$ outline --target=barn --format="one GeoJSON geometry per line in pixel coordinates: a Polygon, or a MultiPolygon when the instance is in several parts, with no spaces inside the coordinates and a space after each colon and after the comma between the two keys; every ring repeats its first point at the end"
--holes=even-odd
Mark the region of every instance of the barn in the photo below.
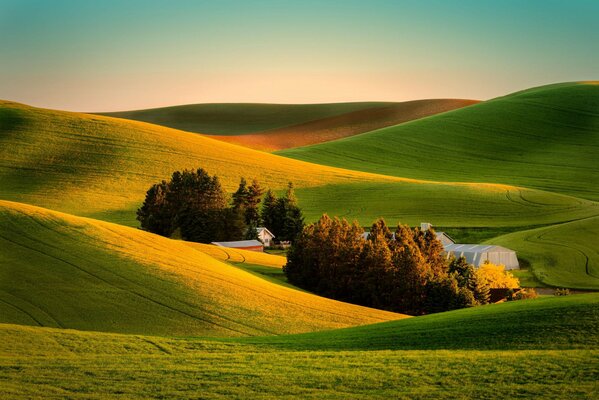
{"type": "Polygon", "coordinates": [[[211,244],[222,247],[254,251],[263,252],[264,246],[260,241],[256,240],[244,240],[242,241],[236,241],[216,242],[212,242],[211,244]]]}
{"type": "Polygon", "coordinates": [[[504,247],[494,245],[462,244],[453,243],[444,246],[448,258],[452,255],[458,258],[462,256],[466,258],[467,262],[477,267],[479,267],[488,261],[494,264],[500,264],[504,265],[506,270],[519,269],[519,263],[515,252],[514,251],[504,247]]]}
{"type": "Polygon", "coordinates": [[[256,227],[257,235],[258,239],[264,244],[264,246],[268,247],[273,246],[274,242],[275,235],[266,228],[264,227],[258,227],[257,229],[256,227]]]}

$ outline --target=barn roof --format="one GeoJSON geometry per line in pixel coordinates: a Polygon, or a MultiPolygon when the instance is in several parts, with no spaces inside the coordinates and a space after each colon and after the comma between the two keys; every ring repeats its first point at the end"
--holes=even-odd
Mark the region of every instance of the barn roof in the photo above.
{"type": "Polygon", "coordinates": [[[444,246],[446,251],[463,252],[479,253],[498,252],[514,252],[514,251],[504,247],[495,245],[466,244],[458,244],[454,243],[449,245],[444,246]]]}
{"type": "Polygon", "coordinates": [[[260,241],[256,240],[245,240],[241,241],[236,241],[216,242],[212,242],[211,244],[222,247],[236,248],[249,247],[263,246],[263,245],[260,241]]]}

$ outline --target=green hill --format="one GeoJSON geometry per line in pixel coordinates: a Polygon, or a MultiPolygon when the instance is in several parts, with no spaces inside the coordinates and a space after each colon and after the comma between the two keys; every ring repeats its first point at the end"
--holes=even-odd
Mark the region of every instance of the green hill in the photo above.
{"type": "Polygon", "coordinates": [[[317,398],[336,399],[359,398],[451,399],[462,398],[593,398],[597,388],[599,351],[596,332],[599,328],[599,294],[501,304],[355,328],[309,334],[266,338],[211,340],[124,335],[0,324],[0,389],[5,396],[12,398],[52,397],[87,398],[125,397],[130,398],[317,398]]]}
{"type": "Polygon", "coordinates": [[[97,114],[127,119],[141,121],[196,133],[220,135],[236,135],[253,133],[285,127],[366,109],[389,106],[395,104],[387,102],[356,102],[354,103],[294,104],[225,103],[200,104],[186,105],[142,110],[102,113],[97,114]]]}
{"type": "Polygon", "coordinates": [[[291,179],[297,188],[298,197],[308,220],[314,220],[324,212],[355,218],[365,225],[382,215],[394,223],[398,221],[414,224],[427,220],[447,226],[526,226],[568,221],[598,214],[594,203],[566,196],[502,185],[456,184],[410,180],[328,167],[299,161],[217,141],[203,136],[144,123],[83,114],[46,110],[8,102],[0,102],[0,184],[2,191],[0,198],[39,206],[81,216],[86,216],[136,226],[135,213],[151,184],[168,178],[174,170],[202,167],[219,176],[227,190],[233,190],[242,176],[259,179],[264,185],[281,191],[291,179]]]}
{"type": "Polygon", "coordinates": [[[247,338],[243,342],[296,350],[429,350],[434,349],[497,350],[540,349],[599,349],[599,336],[591,334],[599,329],[599,293],[561,297],[553,297],[503,303],[458,310],[377,324],[331,331],[315,332],[307,334],[262,338],[247,338]]]}
{"type": "Polygon", "coordinates": [[[477,101],[457,99],[431,99],[394,103],[388,102],[331,103],[325,104],[242,104],[235,103],[186,105],[162,108],[97,114],[146,122],[196,133],[207,134],[216,139],[260,150],[270,151],[313,144],[338,139],[463,107],[477,103],[477,101]]]}
{"type": "Polygon", "coordinates": [[[599,217],[594,217],[577,221],[513,233],[494,238],[490,242],[516,250],[519,256],[532,271],[533,275],[540,281],[547,285],[558,287],[565,287],[583,289],[599,289],[599,217]]]}
{"type": "Polygon", "coordinates": [[[599,200],[599,91],[599,85],[580,83],[568,83],[535,88],[449,112],[348,138],[302,148],[282,150],[278,154],[311,162],[351,169],[412,178],[445,181],[487,182],[508,184],[562,193],[593,200],[599,200]]]}
{"type": "Polygon", "coordinates": [[[269,282],[243,270],[217,260],[185,243],[114,224],[77,217],[23,204],[0,201],[0,322],[84,330],[177,336],[187,335],[222,336],[265,335],[320,330],[382,321],[403,317],[402,315],[334,301],[269,282]]]}

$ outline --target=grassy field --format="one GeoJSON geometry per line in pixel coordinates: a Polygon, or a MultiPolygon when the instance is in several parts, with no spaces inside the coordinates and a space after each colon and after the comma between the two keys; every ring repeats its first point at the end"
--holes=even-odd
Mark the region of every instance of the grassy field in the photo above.
{"type": "Polygon", "coordinates": [[[599,217],[595,217],[568,223],[522,231],[500,236],[489,241],[516,250],[519,258],[523,259],[530,269],[535,278],[547,285],[558,287],[599,290],[599,217]]]}
{"type": "Polygon", "coordinates": [[[449,181],[493,182],[535,188],[593,200],[599,200],[599,165],[596,161],[599,157],[599,85],[572,83],[546,86],[517,93],[457,110],[332,142],[301,148],[284,150],[277,153],[297,159],[344,168],[419,179],[449,181]]]}
{"type": "Polygon", "coordinates": [[[10,398],[26,398],[40,396],[79,398],[103,398],[109,396],[132,398],[397,398],[415,399],[442,398],[592,398],[598,389],[599,355],[597,337],[588,334],[599,329],[598,294],[497,305],[358,328],[312,334],[237,340],[212,340],[123,335],[0,324],[0,391],[10,398]]]}
{"type": "MultiPolygon", "coordinates": [[[[356,306],[327,299],[270,282],[242,269],[222,262],[184,243],[114,224],[72,216],[23,204],[0,201],[0,322],[74,329],[146,334],[224,336],[263,335],[321,330],[401,318],[402,315],[356,306]]],[[[267,260],[280,259],[276,256],[263,255],[267,260]]]]}
{"type": "Polygon", "coordinates": [[[235,135],[212,136],[213,138],[265,151],[270,151],[310,145],[334,140],[386,127],[456,109],[477,103],[478,101],[454,99],[432,99],[403,102],[372,108],[368,108],[276,129],[251,134],[235,135]]]}
{"type": "Polygon", "coordinates": [[[254,133],[296,125],[361,110],[390,106],[397,103],[383,102],[356,102],[354,103],[296,104],[223,103],[185,105],[151,109],[104,113],[97,114],[147,122],[190,132],[219,135],[236,135],[254,133]]]}
{"type": "Polygon", "coordinates": [[[143,123],[96,116],[39,109],[4,101],[0,106],[0,182],[2,199],[31,204],[72,214],[136,226],[135,211],[152,183],[168,178],[174,170],[202,167],[219,176],[227,189],[233,190],[241,177],[258,178],[265,186],[282,190],[290,179],[296,184],[300,203],[310,221],[325,213],[342,215],[366,225],[379,216],[414,224],[427,220],[439,225],[454,226],[524,226],[568,221],[597,214],[595,203],[565,196],[502,185],[456,184],[410,180],[310,164],[225,143],[194,134],[143,123]]]}

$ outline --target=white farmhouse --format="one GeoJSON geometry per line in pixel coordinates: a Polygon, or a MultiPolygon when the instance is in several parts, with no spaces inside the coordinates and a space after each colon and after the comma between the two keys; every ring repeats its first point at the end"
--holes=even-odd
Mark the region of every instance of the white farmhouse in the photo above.
{"type": "Polygon", "coordinates": [[[263,246],[269,247],[273,245],[274,243],[273,241],[275,237],[276,236],[266,228],[264,227],[259,227],[255,229],[257,230],[257,236],[260,241],[265,245],[263,246]]]}

